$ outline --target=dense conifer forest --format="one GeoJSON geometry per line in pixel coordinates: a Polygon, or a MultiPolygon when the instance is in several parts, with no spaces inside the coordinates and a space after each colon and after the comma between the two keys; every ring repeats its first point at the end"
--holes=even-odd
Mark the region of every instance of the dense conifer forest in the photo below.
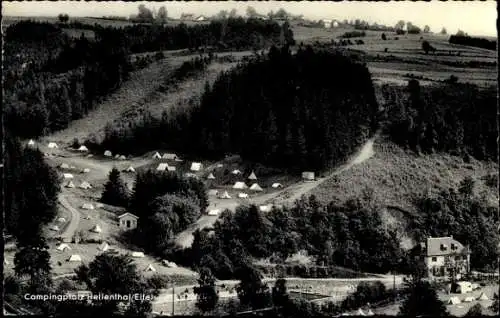
{"type": "Polygon", "coordinates": [[[457,44],[477,47],[486,49],[491,50],[496,50],[497,48],[497,41],[485,39],[486,38],[472,37],[465,35],[451,35],[449,39],[449,43],[453,44],[457,44]]]}
{"type": "Polygon", "coordinates": [[[388,132],[393,140],[398,144],[418,152],[429,153],[441,151],[464,155],[471,155],[480,160],[491,160],[496,161],[498,156],[497,143],[498,130],[497,125],[497,111],[496,88],[482,89],[470,84],[457,83],[426,87],[420,87],[418,80],[411,80],[406,88],[399,89],[397,88],[385,89],[386,106],[388,107],[388,132]]]}
{"type": "Polygon", "coordinates": [[[212,87],[207,86],[198,107],[181,114],[166,114],[160,119],[145,116],[142,120],[135,123],[125,123],[116,127],[108,127],[102,147],[119,151],[133,149],[138,152],[161,144],[192,155],[207,157],[215,157],[231,153],[238,153],[246,159],[279,167],[294,169],[323,169],[343,161],[367,138],[372,135],[377,127],[378,108],[370,75],[366,67],[338,53],[315,51],[311,48],[301,48],[296,55],[291,55],[288,46],[279,49],[273,46],[267,56],[260,55],[228,72],[221,73],[212,87]]]}

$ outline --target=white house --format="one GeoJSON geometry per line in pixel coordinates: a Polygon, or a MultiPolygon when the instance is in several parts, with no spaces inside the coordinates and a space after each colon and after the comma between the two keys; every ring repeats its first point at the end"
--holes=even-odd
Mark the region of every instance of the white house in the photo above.
{"type": "Polygon", "coordinates": [[[118,216],[119,223],[119,227],[123,230],[131,230],[136,228],[139,217],[138,217],[131,213],[128,212],[118,216]]]}

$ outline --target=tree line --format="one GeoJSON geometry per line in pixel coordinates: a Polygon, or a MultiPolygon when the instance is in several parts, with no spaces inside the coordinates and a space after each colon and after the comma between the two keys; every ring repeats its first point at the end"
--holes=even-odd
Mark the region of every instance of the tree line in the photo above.
{"type": "MultiPolygon", "coordinates": [[[[386,230],[375,207],[370,208],[360,201],[352,200],[341,206],[320,204],[313,195],[308,199],[303,198],[290,208],[276,208],[264,215],[256,206],[238,207],[234,215],[226,210],[210,231],[195,231],[192,247],[178,253],[171,251],[182,262],[198,268],[207,267],[219,279],[233,279],[240,268],[251,264],[251,259],[271,257],[277,264],[283,264],[288,257],[301,250],[305,251],[314,259],[316,264],[326,268],[330,266],[340,266],[354,270],[385,273],[390,270],[404,270],[400,264],[405,264],[405,256],[399,245],[399,240],[391,229],[386,230]]],[[[329,273],[335,274],[334,270],[329,273]]]]}
{"type": "Polygon", "coordinates": [[[52,131],[63,129],[73,120],[83,118],[105,96],[120,86],[123,81],[127,79],[130,68],[126,52],[122,46],[123,39],[118,32],[107,31],[96,34],[96,41],[90,41],[83,36],[77,39],[71,39],[58,27],[50,24],[27,21],[22,21],[7,27],[5,40],[6,60],[13,63],[6,63],[3,102],[6,115],[6,125],[15,135],[25,138],[32,138],[41,136],[52,131]]]}
{"type": "Polygon", "coordinates": [[[374,132],[377,126],[377,115],[378,109],[370,74],[366,67],[339,53],[332,53],[301,48],[294,56],[286,46],[279,49],[273,46],[267,56],[258,55],[253,59],[227,72],[222,72],[212,86],[207,84],[199,105],[191,110],[176,114],[165,113],[161,119],[146,117],[137,123],[117,125],[108,129],[102,146],[112,149],[135,149],[139,151],[161,144],[190,155],[215,158],[228,153],[238,153],[245,159],[278,167],[294,169],[324,169],[343,161],[374,132]]]}
{"type": "Polygon", "coordinates": [[[464,34],[462,35],[456,34],[458,35],[451,35],[449,39],[449,43],[451,44],[455,44],[471,46],[491,50],[496,50],[497,48],[497,41],[493,40],[489,40],[484,38],[474,37],[469,36],[464,34]]]}
{"type": "Polygon", "coordinates": [[[402,146],[422,153],[446,152],[464,155],[471,155],[480,160],[496,160],[498,154],[496,137],[497,133],[496,116],[496,88],[480,89],[476,86],[471,84],[453,83],[429,87],[421,87],[417,80],[412,79],[406,88],[399,89],[386,87],[383,91],[386,101],[385,105],[388,111],[388,132],[392,140],[402,146]]]}

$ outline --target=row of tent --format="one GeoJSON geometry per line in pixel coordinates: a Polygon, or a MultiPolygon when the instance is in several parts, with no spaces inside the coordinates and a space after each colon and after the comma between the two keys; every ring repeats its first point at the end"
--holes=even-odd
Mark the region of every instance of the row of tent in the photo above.
{"type": "MultiPolygon", "coordinates": [[[[78,187],[82,189],[91,189],[92,187],[92,185],[86,181],[83,181],[78,187]]],[[[75,184],[71,181],[69,181],[65,186],[65,187],[70,188],[75,188],[75,184]]]]}
{"type": "MultiPolygon", "coordinates": [[[[233,189],[246,189],[249,187],[243,182],[237,182],[233,185],[233,189]]],[[[263,191],[262,187],[257,183],[253,183],[248,189],[254,191],[259,192],[263,191]]]]}
{"type": "Polygon", "coordinates": [[[462,302],[459,297],[455,296],[451,297],[448,301],[448,304],[452,305],[457,304],[459,304],[463,302],[472,302],[476,300],[480,301],[485,300],[489,300],[489,298],[483,291],[477,298],[473,296],[466,296],[462,302]]]}
{"type": "Polygon", "coordinates": [[[154,152],[156,153],[151,157],[154,159],[164,159],[169,160],[182,161],[176,154],[172,153],[166,153],[162,155],[158,152],[154,152]]]}
{"type": "Polygon", "coordinates": [[[376,314],[370,309],[369,308],[366,312],[359,308],[356,312],[349,314],[351,313],[343,313],[342,316],[373,316],[376,314]]]}

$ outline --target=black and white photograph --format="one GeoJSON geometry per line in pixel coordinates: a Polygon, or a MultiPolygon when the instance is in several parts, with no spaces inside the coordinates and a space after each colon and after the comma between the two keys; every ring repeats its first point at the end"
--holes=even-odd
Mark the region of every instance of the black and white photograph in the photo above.
{"type": "Polygon", "coordinates": [[[360,316],[499,316],[500,260],[497,1],[55,1],[2,1],[2,92],[3,316],[178,316],[294,318],[360,316]]]}

